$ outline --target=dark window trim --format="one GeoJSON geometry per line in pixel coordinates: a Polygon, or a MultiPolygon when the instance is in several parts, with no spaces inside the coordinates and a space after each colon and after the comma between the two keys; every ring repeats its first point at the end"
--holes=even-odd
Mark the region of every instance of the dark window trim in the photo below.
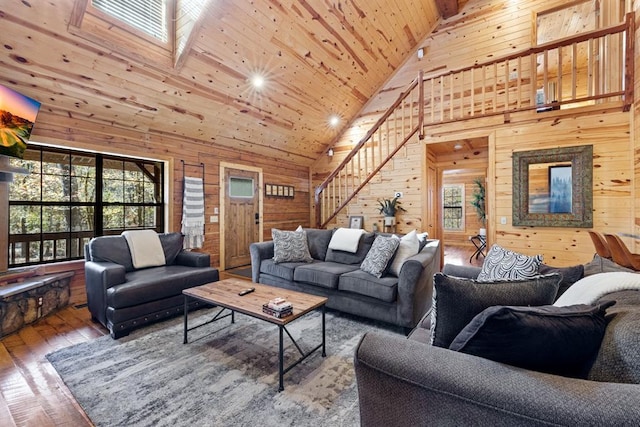
{"type": "MultiPolygon", "coordinates": [[[[33,233],[10,234],[10,225],[7,221],[9,241],[8,264],[10,268],[54,263],[77,260],[84,257],[83,239],[105,235],[119,235],[123,230],[142,229],[146,227],[125,227],[104,229],[103,207],[112,206],[133,207],[137,206],[155,208],[156,212],[156,226],[154,230],[162,233],[165,229],[165,176],[164,161],[160,160],[144,159],[48,146],[35,144],[30,144],[27,150],[39,150],[39,160],[42,167],[44,153],[49,152],[64,154],[69,156],[70,167],[74,155],[95,158],[95,202],[61,201],[39,201],[27,200],[23,201],[9,200],[9,206],[27,206],[46,207],[55,206],[72,207],[94,206],[94,230],[71,230],[56,232],[43,232],[43,216],[40,216],[40,231],[33,233]],[[103,168],[105,159],[127,162],[137,165],[144,174],[149,177],[148,171],[142,165],[153,165],[158,177],[154,184],[156,202],[103,202],[103,168]],[[24,243],[28,244],[39,242],[39,253],[37,261],[29,261],[29,251],[27,250],[27,262],[15,263],[16,244],[24,243]],[[66,257],[44,260],[44,241],[53,241],[55,255],[57,243],[62,240],[66,240],[66,257]],[[72,248],[77,242],[82,247],[72,248]],[[76,254],[72,256],[74,249],[76,254]]],[[[42,189],[44,175],[40,169],[40,185],[42,189]]],[[[127,180],[123,176],[123,182],[127,180]]],[[[43,196],[41,191],[40,198],[43,196]]]]}

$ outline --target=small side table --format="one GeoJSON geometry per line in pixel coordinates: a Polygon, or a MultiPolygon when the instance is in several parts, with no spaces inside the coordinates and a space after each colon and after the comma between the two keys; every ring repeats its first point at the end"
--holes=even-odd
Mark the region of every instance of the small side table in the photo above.
{"type": "Polygon", "coordinates": [[[471,264],[473,257],[474,259],[474,255],[476,259],[477,260],[481,254],[484,258],[486,256],[485,255],[484,251],[486,247],[486,236],[480,235],[475,235],[477,236],[473,236],[468,239],[472,242],[476,249],[474,253],[471,255],[469,263],[470,262],[471,264]]]}

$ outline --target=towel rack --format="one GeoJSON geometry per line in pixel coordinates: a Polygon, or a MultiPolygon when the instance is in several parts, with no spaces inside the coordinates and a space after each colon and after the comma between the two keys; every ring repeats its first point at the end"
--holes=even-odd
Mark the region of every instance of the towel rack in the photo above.
{"type": "Polygon", "coordinates": [[[183,180],[183,196],[182,201],[183,215],[184,213],[184,208],[185,186],[186,188],[185,181],[185,176],[186,178],[185,170],[186,166],[201,168],[202,172],[203,195],[203,205],[204,203],[204,196],[205,174],[205,167],[204,163],[196,164],[191,164],[187,163],[183,160],[180,160],[182,164],[183,180]]]}
{"type": "Polygon", "coordinates": [[[205,179],[205,167],[204,163],[196,164],[191,164],[187,163],[183,160],[180,160],[182,164],[183,180],[184,181],[185,174],[185,170],[186,166],[196,167],[201,168],[202,172],[202,177],[203,185],[204,187],[205,179]]]}

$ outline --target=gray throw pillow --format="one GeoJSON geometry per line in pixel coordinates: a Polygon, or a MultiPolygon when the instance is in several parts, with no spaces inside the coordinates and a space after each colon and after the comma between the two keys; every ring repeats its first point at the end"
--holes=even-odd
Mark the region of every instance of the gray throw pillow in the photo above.
{"type": "Polygon", "coordinates": [[[560,281],[558,293],[556,299],[562,295],[569,287],[579,280],[583,278],[584,274],[584,266],[580,264],[574,266],[564,267],[553,267],[542,263],[539,267],[539,274],[544,275],[554,273],[558,273],[562,276],[562,280],[560,281]]]}
{"type": "Polygon", "coordinates": [[[312,262],[313,260],[309,252],[306,233],[305,231],[283,231],[276,229],[272,229],[272,237],[274,244],[274,255],[273,260],[275,263],[292,262],[312,262]]]}
{"type": "Polygon", "coordinates": [[[375,239],[376,235],[375,233],[366,233],[361,237],[356,254],[344,251],[328,248],[326,254],[325,261],[351,265],[360,265],[368,253],[375,239]]]}
{"type": "Polygon", "coordinates": [[[611,260],[602,257],[597,254],[596,253],[591,262],[584,265],[584,277],[600,273],[611,272],[634,272],[634,270],[627,268],[616,263],[611,260]]]}
{"type": "Polygon", "coordinates": [[[490,282],[479,282],[475,280],[448,276],[437,272],[434,276],[434,289],[431,324],[431,343],[436,346],[448,348],[453,340],[464,327],[478,314],[490,306],[501,305],[532,306],[550,305],[554,302],[558,289],[561,276],[557,273],[533,278],[510,281],[501,280],[490,282]]]}
{"type": "Polygon", "coordinates": [[[308,246],[311,257],[317,260],[324,261],[327,253],[329,243],[333,234],[333,230],[305,228],[304,230],[307,235],[308,246]]]}
{"type": "Polygon", "coordinates": [[[559,375],[585,379],[601,345],[607,323],[605,316],[606,309],[615,303],[614,300],[594,306],[590,305],[575,305],[563,307],[549,306],[533,307],[511,306],[493,306],[486,309],[476,316],[455,338],[449,348],[453,350],[527,369],[559,375]]]}
{"type": "Polygon", "coordinates": [[[375,239],[371,248],[367,254],[360,267],[361,270],[380,278],[385,270],[389,262],[394,255],[400,243],[400,239],[396,237],[391,237],[377,236],[375,239]]]}
{"type": "Polygon", "coordinates": [[[608,323],[600,349],[595,361],[588,375],[587,379],[594,381],[618,383],[640,384],[640,341],[638,334],[640,330],[640,293],[637,289],[610,293],[602,297],[598,302],[599,303],[609,300],[615,300],[616,304],[607,311],[608,323]]]}
{"type": "Polygon", "coordinates": [[[503,248],[494,243],[490,249],[483,263],[482,269],[477,278],[478,281],[483,281],[499,279],[516,279],[531,278],[537,276],[539,267],[542,262],[542,255],[537,255],[532,257],[503,248]]]}

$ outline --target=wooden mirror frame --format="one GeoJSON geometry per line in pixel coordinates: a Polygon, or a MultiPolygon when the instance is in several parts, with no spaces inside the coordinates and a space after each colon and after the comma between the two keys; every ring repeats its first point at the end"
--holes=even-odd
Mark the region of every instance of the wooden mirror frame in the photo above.
{"type": "Polygon", "coordinates": [[[513,152],[513,195],[512,199],[513,217],[513,226],[569,227],[588,228],[593,227],[593,145],[588,145],[570,147],[518,152],[513,152]],[[539,163],[571,163],[572,169],[572,213],[530,213],[529,208],[529,165],[539,163]]]}

